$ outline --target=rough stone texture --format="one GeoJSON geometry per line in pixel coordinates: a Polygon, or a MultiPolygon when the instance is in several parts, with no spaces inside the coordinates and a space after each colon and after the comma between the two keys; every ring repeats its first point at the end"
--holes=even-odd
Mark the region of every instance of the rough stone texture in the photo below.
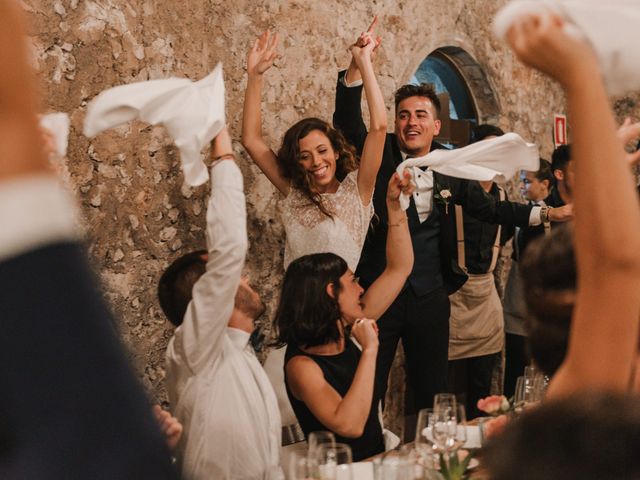
{"type": "MultiPolygon", "coordinates": [[[[173,259],[204,244],[203,224],[207,188],[183,188],[177,153],[163,129],[134,122],[88,140],[80,132],[87,102],[103,89],[120,84],[175,75],[198,79],[210,72],[218,61],[225,63],[228,121],[235,140],[239,138],[242,100],[246,78],[244,72],[245,53],[252,40],[267,27],[280,31],[282,57],[268,74],[264,95],[264,132],[275,148],[287,127],[304,115],[331,119],[336,70],[349,62],[346,48],[377,12],[384,44],[377,61],[381,86],[391,108],[393,90],[409,79],[422,60],[437,47],[455,46],[464,48],[484,70],[500,106],[499,125],[540,143],[545,157],[551,153],[552,112],[563,112],[563,96],[558,88],[538,74],[519,65],[505,47],[491,35],[489,21],[503,0],[375,0],[370,2],[293,0],[190,0],[22,0],[31,20],[34,64],[39,73],[46,102],[44,110],[68,112],[73,120],[67,166],[71,186],[76,190],[87,228],[89,250],[119,322],[118,326],[143,381],[157,401],[165,401],[163,354],[172,330],[161,314],[156,298],[156,283],[163,268],[173,259]]],[[[269,306],[265,321],[268,327],[281,281],[283,233],[276,211],[277,192],[251,163],[236,140],[248,196],[250,252],[247,264],[252,279],[269,306]]],[[[396,430],[401,429],[396,419],[401,410],[400,358],[389,404],[390,419],[396,430]]],[[[620,114],[638,113],[638,97],[617,101],[620,114]]]]}

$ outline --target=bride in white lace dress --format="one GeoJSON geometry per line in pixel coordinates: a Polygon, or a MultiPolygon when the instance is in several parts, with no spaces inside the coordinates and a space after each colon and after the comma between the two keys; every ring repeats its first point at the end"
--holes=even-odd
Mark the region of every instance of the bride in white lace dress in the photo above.
{"type": "Polygon", "coordinates": [[[362,73],[364,87],[370,114],[370,124],[359,166],[352,146],[347,143],[342,134],[325,121],[315,118],[306,118],[296,123],[285,133],[281,147],[276,155],[262,137],[261,102],[263,75],[274,63],[278,36],[266,32],[257,40],[248,55],[247,64],[248,76],[243,115],[242,144],[254,161],[274,185],[285,197],[279,205],[286,235],[284,267],[297,258],[311,253],[332,252],[345,259],[351,271],[355,271],[373,212],[372,197],[375,181],[381,162],[386,132],[386,111],[382,95],[373,70],[372,55],[378,43],[370,28],[351,48],[353,59],[362,73]]]}

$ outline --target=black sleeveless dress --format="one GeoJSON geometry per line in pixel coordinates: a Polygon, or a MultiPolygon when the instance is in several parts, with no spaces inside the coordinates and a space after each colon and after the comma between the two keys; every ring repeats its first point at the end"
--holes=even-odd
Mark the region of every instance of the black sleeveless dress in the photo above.
{"type": "MultiPolygon", "coordinates": [[[[344,398],[352,383],[360,358],[361,352],[352,341],[348,340],[345,344],[345,351],[335,355],[316,355],[307,353],[292,345],[288,345],[285,354],[285,366],[290,359],[299,355],[305,356],[313,360],[322,370],[325,380],[344,398]]],[[[362,436],[356,439],[342,437],[336,434],[336,442],[349,444],[352,449],[353,461],[359,461],[384,451],[384,440],[381,426],[378,417],[377,402],[373,400],[362,436]]],[[[294,397],[290,390],[285,368],[285,383],[287,394],[295,414],[306,437],[313,431],[330,430],[316,418],[303,402],[294,397]]]]}

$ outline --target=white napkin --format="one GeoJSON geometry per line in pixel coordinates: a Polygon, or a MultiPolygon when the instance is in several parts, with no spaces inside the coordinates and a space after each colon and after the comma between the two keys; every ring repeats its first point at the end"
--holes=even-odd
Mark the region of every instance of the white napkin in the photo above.
{"type": "Polygon", "coordinates": [[[374,480],[374,469],[373,462],[356,462],[351,464],[351,477],[349,478],[348,472],[342,471],[338,471],[337,480],[374,480]]]}
{"type": "Polygon", "coordinates": [[[208,76],[196,82],[187,79],[175,78],[147,81],[106,89],[90,102],[84,122],[84,135],[92,137],[105,130],[135,119],[139,119],[152,124],[163,124],[179,149],[186,183],[192,186],[202,185],[208,178],[208,171],[201,158],[201,149],[216,136],[225,125],[224,98],[224,84],[222,74],[222,67],[220,63],[208,76]]]}
{"type": "Polygon", "coordinates": [[[65,113],[57,112],[44,115],[41,116],[39,122],[41,126],[51,132],[54,138],[56,149],[56,154],[61,157],[66,156],[70,124],[69,116],[65,113]]]}
{"type": "Polygon", "coordinates": [[[466,425],[466,435],[467,439],[465,443],[462,448],[469,449],[474,449],[481,448],[482,444],[482,438],[480,428],[479,426],[471,425],[473,426],[466,425]]]}
{"type": "Polygon", "coordinates": [[[567,32],[576,36],[586,38],[594,49],[599,61],[609,95],[622,95],[631,91],[640,90],[640,50],[638,46],[638,30],[640,23],[640,2],[633,0],[514,0],[499,11],[494,21],[494,33],[503,40],[512,23],[522,15],[547,11],[553,11],[568,21],[566,26],[567,32]]]}
{"type": "MultiPolygon", "coordinates": [[[[397,171],[400,176],[405,168],[427,166],[434,171],[446,175],[465,179],[483,181],[505,181],[511,178],[520,170],[537,171],[539,167],[539,152],[537,146],[526,142],[516,133],[508,133],[497,138],[484,140],[459,149],[451,150],[438,149],[431,152],[425,156],[407,159],[397,167],[397,171]]],[[[400,198],[401,207],[405,210],[409,207],[410,199],[409,195],[402,194],[400,198]]]]}

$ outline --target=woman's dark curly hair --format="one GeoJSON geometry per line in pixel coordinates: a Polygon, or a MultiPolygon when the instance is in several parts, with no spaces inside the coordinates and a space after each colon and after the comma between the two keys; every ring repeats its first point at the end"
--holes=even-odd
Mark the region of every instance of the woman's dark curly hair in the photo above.
{"type": "Polygon", "coordinates": [[[521,263],[521,270],[526,304],[529,312],[526,322],[529,348],[534,361],[546,375],[553,376],[564,360],[567,351],[576,291],[576,267],[573,243],[573,229],[571,224],[564,224],[553,229],[550,235],[538,238],[529,245],[521,263]]]}
{"type": "Polygon", "coordinates": [[[341,182],[348,173],[356,169],[358,164],[355,148],[349,144],[342,134],[325,121],[314,117],[301,120],[288,129],[283,138],[282,144],[277,154],[277,159],[280,172],[283,177],[291,181],[291,186],[298,189],[327,216],[332,218],[332,213],[322,203],[321,195],[313,190],[311,175],[300,165],[300,154],[299,141],[312,131],[317,130],[326,135],[330,142],[334,151],[338,153],[338,158],[336,162],[336,178],[341,182]]]}
{"type": "Polygon", "coordinates": [[[338,302],[338,298],[341,287],[340,278],[348,269],[347,263],[340,257],[332,253],[319,253],[301,257],[292,262],[285,273],[280,301],[275,315],[274,324],[278,345],[288,344],[303,347],[322,345],[339,340],[341,336],[337,323],[341,316],[338,302]],[[333,285],[335,298],[327,294],[327,285],[333,285]]]}

